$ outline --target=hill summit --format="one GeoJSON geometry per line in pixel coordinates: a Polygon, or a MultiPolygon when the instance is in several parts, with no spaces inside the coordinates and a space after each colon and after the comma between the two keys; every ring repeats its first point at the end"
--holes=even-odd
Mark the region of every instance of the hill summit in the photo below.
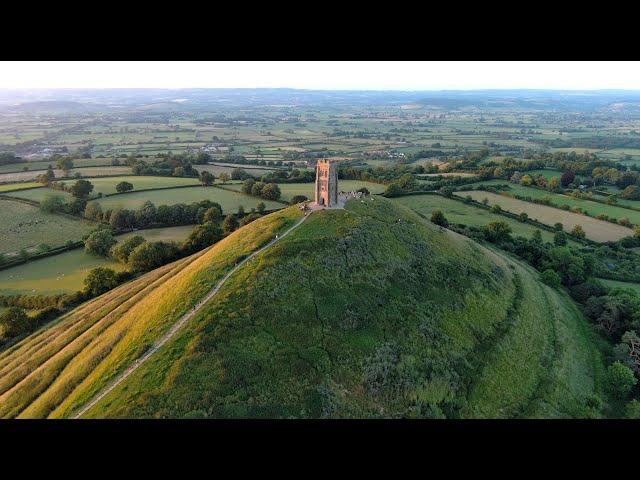
{"type": "MultiPolygon", "coordinates": [[[[486,417],[581,417],[583,403],[596,389],[600,360],[587,338],[588,331],[583,319],[565,295],[541,284],[532,268],[427,221],[412,212],[383,198],[348,201],[344,210],[317,211],[292,232],[237,269],[205,306],[144,364],[85,413],[84,417],[225,418],[354,418],[386,417],[439,418],[486,417]]],[[[207,250],[147,274],[84,305],[0,355],[0,414],[9,417],[70,417],[146,351],[233,266],[300,219],[302,213],[293,206],[253,222],[207,250]]]]}

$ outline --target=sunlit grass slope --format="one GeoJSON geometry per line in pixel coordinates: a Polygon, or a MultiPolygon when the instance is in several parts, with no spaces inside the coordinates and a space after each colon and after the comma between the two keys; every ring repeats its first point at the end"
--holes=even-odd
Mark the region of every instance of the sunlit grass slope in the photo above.
{"type": "MultiPolygon", "coordinates": [[[[216,418],[276,417],[581,417],[587,397],[598,391],[601,361],[592,343],[587,325],[567,296],[540,284],[534,271],[509,257],[427,222],[409,210],[382,198],[364,202],[350,201],[344,211],[318,211],[298,229],[240,269],[179,334],[118,387],[87,412],[87,417],[209,417],[216,418]]],[[[173,295],[172,281],[181,284],[179,296],[155,298],[127,322],[130,330],[145,332],[121,339],[108,357],[88,372],[73,390],[52,387],[26,403],[22,416],[69,416],[119,370],[144,350],[145,338],[157,336],[172,320],[154,320],[154,303],[165,302],[164,310],[187,294],[197,297],[202,291],[185,283],[197,283],[196,265],[215,261],[219,251],[235,257],[240,242],[251,242],[263,229],[241,230],[166,282],[162,295],[173,295]]]]}
{"type": "Polygon", "coordinates": [[[39,417],[68,415],[98,392],[112,378],[137,358],[183,314],[211,289],[220,278],[241,258],[247,255],[293,224],[303,214],[293,207],[254,222],[205,251],[162,268],[124,285],[78,308],[49,327],[34,334],[0,355],[0,417],[39,417]]]}

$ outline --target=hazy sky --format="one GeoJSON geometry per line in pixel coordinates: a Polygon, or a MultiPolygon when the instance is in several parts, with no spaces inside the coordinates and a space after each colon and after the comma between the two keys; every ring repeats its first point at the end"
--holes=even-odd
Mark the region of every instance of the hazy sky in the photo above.
{"type": "Polygon", "coordinates": [[[252,88],[256,87],[318,89],[420,90],[525,88],[550,89],[627,89],[640,90],[640,62],[361,62],[344,62],[0,62],[0,88],[190,88],[197,87],[252,88]]]}

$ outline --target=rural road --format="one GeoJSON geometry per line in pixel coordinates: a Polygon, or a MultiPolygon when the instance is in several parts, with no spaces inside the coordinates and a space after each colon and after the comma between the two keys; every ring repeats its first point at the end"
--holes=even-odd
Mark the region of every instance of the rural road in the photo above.
{"type": "Polygon", "coordinates": [[[312,213],[308,212],[295,224],[281,235],[276,237],[263,247],[257,250],[240,262],[221,279],[212,290],[177,321],[144,355],[136,360],[124,371],[120,374],[106,387],[80,409],[72,418],[77,419],[98,403],[103,398],[119,385],[142,365],[165,344],[200,310],[220,289],[233,274],[247,262],[273,245],[301,225],[312,213]]]}

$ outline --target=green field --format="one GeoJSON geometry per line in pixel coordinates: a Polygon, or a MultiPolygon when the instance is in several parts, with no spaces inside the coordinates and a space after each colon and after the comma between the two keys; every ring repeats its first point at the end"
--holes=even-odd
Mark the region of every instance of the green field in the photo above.
{"type": "Polygon", "coordinates": [[[640,294],[640,284],[631,282],[625,282],[607,279],[602,278],[598,278],[598,281],[608,287],[613,288],[619,288],[630,289],[636,293],[636,294],[640,294]]]}
{"type": "Polygon", "coordinates": [[[85,234],[94,228],[94,223],[66,216],[41,212],[37,207],[17,201],[0,198],[0,253],[14,252],[24,248],[32,247],[42,244],[46,244],[51,247],[63,246],[68,240],[78,241],[85,234]]]}
{"type": "Polygon", "coordinates": [[[54,189],[47,187],[43,187],[41,188],[11,192],[6,194],[15,197],[20,198],[37,202],[41,202],[47,197],[52,195],[64,197],[65,201],[70,201],[74,198],[71,193],[66,192],[61,190],[54,189]]]}
{"type": "MultiPolygon", "coordinates": [[[[278,184],[282,194],[281,198],[286,201],[288,201],[296,195],[303,195],[312,201],[314,198],[314,183],[283,183],[278,184]]],[[[340,180],[338,184],[338,191],[350,191],[365,187],[373,194],[384,192],[386,186],[380,184],[355,180],[340,180]]],[[[241,192],[242,184],[235,184],[233,185],[229,185],[228,188],[241,192]]]]}
{"type": "Polygon", "coordinates": [[[455,193],[461,197],[470,196],[478,202],[488,199],[490,205],[497,204],[504,210],[517,214],[526,213],[532,219],[551,226],[562,222],[565,231],[569,231],[576,225],[581,225],[588,238],[598,242],[613,241],[618,240],[624,237],[633,235],[632,229],[584,215],[574,213],[556,208],[540,205],[485,191],[466,191],[455,193]]]}
{"type": "MultiPolygon", "coordinates": [[[[93,268],[100,266],[108,267],[118,271],[124,269],[123,265],[111,259],[99,257],[86,253],[83,248],[79,248],[59,254],[36,260],[4,270],[0,270],[0,295],[30,294],[35,295],[49,295],[74,292],[83,288],[83,281],[89,271],[93,268]]],[[[134,235],[140,235],[150,241],[183,241],[192,230],[194,226],[181,226],[155,229],[142,230],[121,235],[115,238],[121,241],[134,235]]]]}
{"type": "Polygon", "coordinates": [[[406,206],[416,211],[429,218],[434,210],[441,210],[449,222],[457,224],[480,227],[484,226],[491,222],[498,221],[507,223],[511,228],[512,234],[530,238],[535,230],[540,230],[543,240],[553,242],[553,234],[543,229],[539,229],[532,225],[512,219],[503,215],[492,213],[488,210],[438,195],[412,195],[394,199],[393,201],[406,206]]]}
{"type": "MultiPolygon", "coordinates": [[[[73,169],[71,170],[69,175],[72,176],[79,174],[84,177],[115,175],[126,175],[131,173],[131,168],[124,166],[118,166],[114,167],[108,166],[102,167],[93,167],[73,169]]],[[[46,172],[46,170],[37,170],[35,171],[26,171],[14,173],[6,173],[0,174],[0,182],[16,182],[34,180],[37,176],[46,172]]],[[[63,176],[63,171],[55,169],[54,173],[57,179],[63,176]]]]}
{"type": "Polygon", "coordinates": [[[135,209],[139,207],[147,200],[153,202],[156,206],[183,203],[187,204],[207,199],[219,203],[222,207],[224,212],[235,212],[241,205],[248,211],[262,201],[268,210],[282,208],[282,204],[276,202],[263,200],[259,198],[214,187],[195,186],[191,188],[181,188],[144,192],[136,192],[128,194],[118,195],[92,201],[100,203],[103,210],[120,208],[135,209]]]}
{"type": "Polygon", "coordinates": [[[604,204],[584,199],[575,198],[571,196],[557,193],[553,193],[538,189],[515,184],[501,180],[494,180],[487,182],[481,182],[471,185],[487,185],[508,184],[511,188],[505,192],[516,194],[520,196],[527,196],[533,199],[549,199],[557,206],[568,205],[572,208],[579,208],[593,216],[603,214],[616,219],[628,218],[633,224],[640,223],[640,211],[636,211],[617,206],[604,204]]]}
{"type": "Polygon", "coordinates": [[[4,184],[0,185],[0,193],[4,193],[21,190],[33,188],[37,188],[42,187],[42,184],[35,182],[23,182],[25,183],[4,184]]]}
{"type": "Polygon", "coordinates": [[[534,174],[543,176],[548,180],[554,177],[561,177],[562,173],[561,171],[549,169],[535,169],[537,170],[532,170],[524,172],[522,172],[524,176],[524,174],[532,175],[534,174]]]}
{"type": "MultiPolygon", "coordinates": [[[[105,195],[117,193],[116,189],[116,185],[121,182],[129,182],[134,186],[133,191],[191,185],[196,186],[201,184],[197,178],[181,177],[142,176],[123,176],[119,177],[85,178],[94,185],[94,189],[90,195],[95,196],[101,193],[105,195]]],[[[76,180],[70,180],[63,182],[66,184],[73,184],[76,180]]]]}

